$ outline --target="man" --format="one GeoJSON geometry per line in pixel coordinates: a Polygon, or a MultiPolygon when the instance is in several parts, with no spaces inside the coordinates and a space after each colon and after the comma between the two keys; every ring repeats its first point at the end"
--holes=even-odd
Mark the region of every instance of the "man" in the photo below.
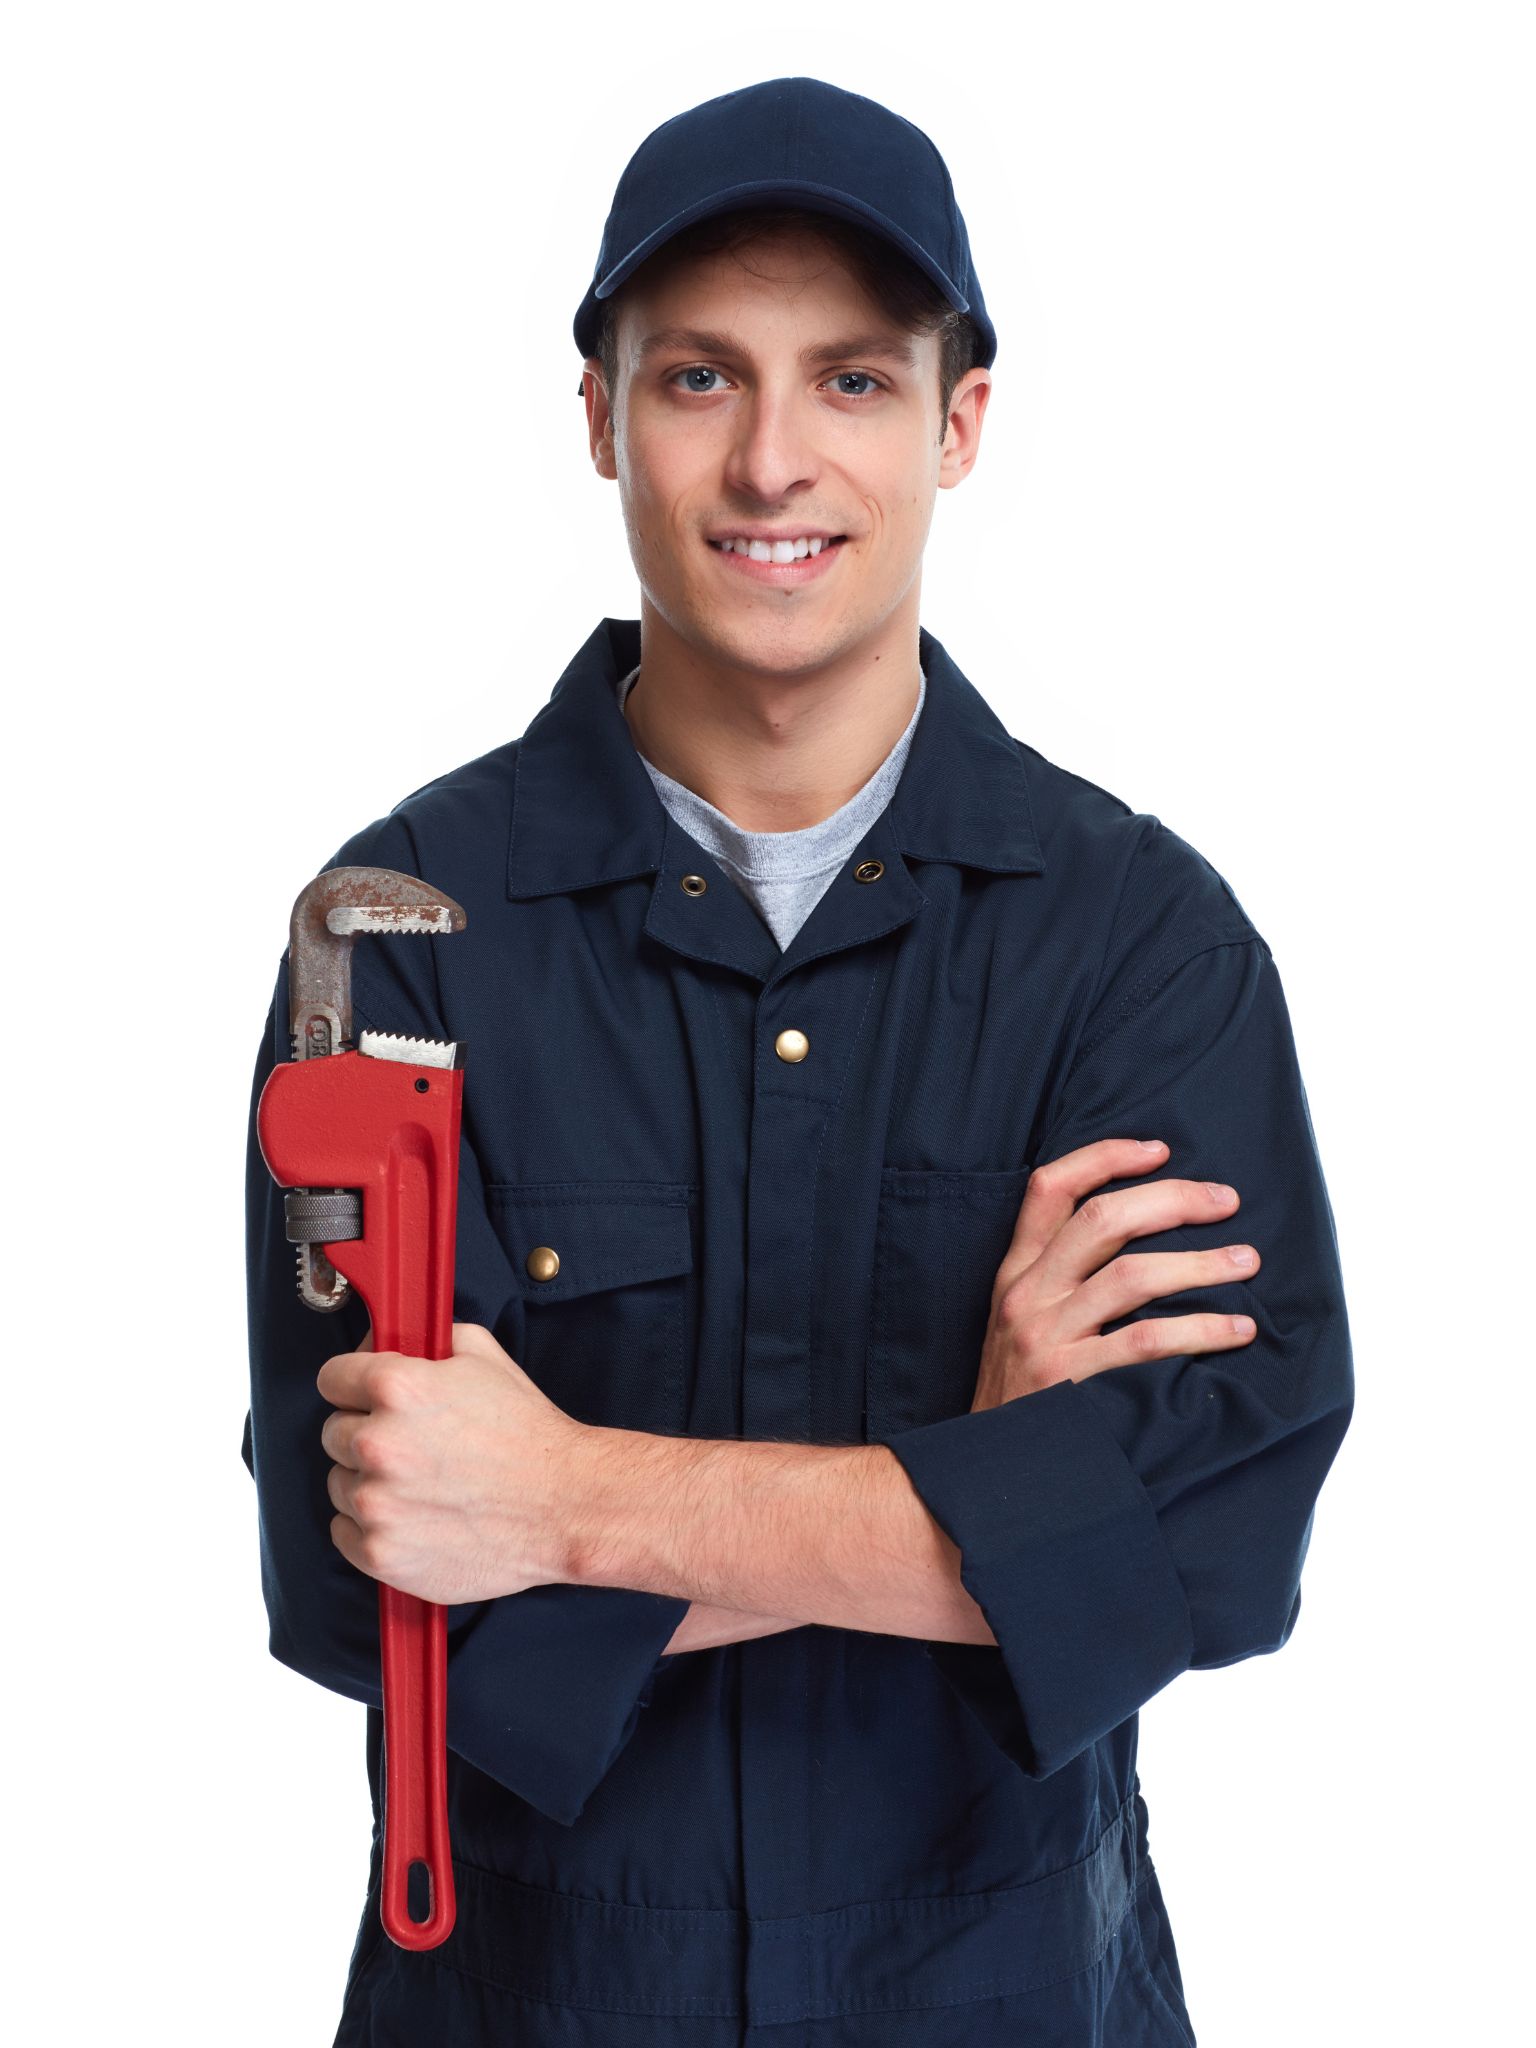
{"type": "MultiPolygon", "coordinates": [[[[920,566],[934,505],[976,462],[996,346],[945,167],[924,135],[882,107],[814,80],[786,78],[723,96],[657,129],[623,173],[577,330],[592,463],[618,490],[642,597],[639,621],[603,620],[521,738],[417,791],[334,856],[416,872],[466,906],[463,938],[357,949],[357,1025],[467,1043],[455,1349],[448,1362],[373,1355],[362,1311],[308,1317],[294,1296],[279,1193],[251,1154],[251,1424],[274,1655],[367,1706],[374,1859],[337,2042],[735,2045],[749,2036],[843,2045],[1183,2043],[1193,2039],[1136,1772],[1137,1709],[1177,1674],[1280,1648],[1294,1627],[1315,1499],[1350,1419],[1353,1373],[1333,1223],[1271,950],[1221,876],[1178,835],[1013,738],[919,619],[920,566]],[[448,1606],[450,1794],[458,1920],[439,1948],[400,1950],[379,1926],[377,1580],[448,1606]]],[[[255,1084],[288,1052],[283,969],[255,1084]]]]}

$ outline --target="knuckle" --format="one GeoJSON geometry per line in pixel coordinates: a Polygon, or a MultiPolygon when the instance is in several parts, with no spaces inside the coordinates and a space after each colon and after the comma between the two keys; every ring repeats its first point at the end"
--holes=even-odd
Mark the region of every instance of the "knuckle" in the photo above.
{"type": "Polygon", "coordinates": [[[352,1517],[361,1525],[377,1527],[379,1523],[382,1494],[375,1480],[364,1478],[356,1483],[352,1492],[352,1517]]]}
{"type": "Polygon", "coordinates": [[[1027,1302],[1022,1284],[1017,1278],[1006,1283],[995,1283],[992,1307],[993,1318],[999,1326],[1011,1332],[1019,1328],[1026,1312],[1027,1302]]]}
{"type": "Polygon", "coordinates": [[[1082,1204],[1077,1213],[1086,1228],[1095,1235],[1103,1234],[1108,1230],[1111,1219],[1108,1197],[1100,1193],[1094,1193],[1082,1204]]]}
{"type": "Polygon", "coordinates": [[[374,1408],[396,1408],[402,1403],[406,1389],[407,1373],[403,1363],[392,1357],[377,1362],[369,1370],[368,1389],[374,1408]]]}
{"type": "Polygon", "coordinates": [[[1137,1357],[1151,1357],[1160,1355],[1162,1348],[1162,1336],[1157,1319],[1143,1319],[1128,1327],[1124,1333],[1131,1349],[1137,1357]]]}
{"type": "Polygon", "coordinates": [[[378,1429],[365,1424],[357,1429],[353,1439],[353,1450],[358,1469],[379,1474],[387,1469],[388,1454],[384,1447],[383,1438],[378,1429]]]}

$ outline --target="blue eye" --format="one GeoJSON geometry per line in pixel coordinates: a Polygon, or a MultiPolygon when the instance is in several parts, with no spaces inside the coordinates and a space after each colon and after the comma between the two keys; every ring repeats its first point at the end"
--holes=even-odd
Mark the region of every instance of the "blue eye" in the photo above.
{"type": "MultiPolygon", "coordinates": [[[[840,394],[851,398],[865,398],[872,395],[882,387],[870,372],[838,372],[833,381],[841,387],[840,394]],[[861,382],[871,389],[863,391],[846,389],[847,384],[861,382]]],[[[722,373],[709,366],[695,365],[685,367],[672,373],[671,382],[682,376],[692,380],[705,380],[722,377],[722,373]]],[[[703,381],[691,381],[685,388],[698,395],[714,395],[719,387],[703,381]]]]}

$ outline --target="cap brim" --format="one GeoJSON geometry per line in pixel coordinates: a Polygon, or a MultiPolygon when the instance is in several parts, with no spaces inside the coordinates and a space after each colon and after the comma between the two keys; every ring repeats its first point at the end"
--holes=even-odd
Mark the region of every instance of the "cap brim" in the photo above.
{"type": "Polygon", "coordinates": [[[878,209],[837,190],[813,182],[776,179],[745,183],[724,189],[678,212],[624,255],[587,293],[576,323],[576,340],[585,358],[595,353],[597,312],[601,301],[611,296],[649,257],[684,229],[701,220],[736,209],[790,203],[812,212],[821,212],[870,229],[895,246],[931,280],[958,313],[970,312],[970,303],[959,286],[922,247],[878,209]]]}

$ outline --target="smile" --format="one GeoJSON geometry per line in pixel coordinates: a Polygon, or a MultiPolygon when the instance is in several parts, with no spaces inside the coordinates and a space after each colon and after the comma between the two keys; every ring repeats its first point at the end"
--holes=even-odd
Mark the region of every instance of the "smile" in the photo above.
{"type": "Polygon", "coordinates": [[[709,540],[708,545],[722,560],[726,570],[774,587],[793,587],[818,579],[828,571],[844,544],[846,535],[824,540],[819,536],[772,542],[739,538],[721,541],[709,540]]]}

